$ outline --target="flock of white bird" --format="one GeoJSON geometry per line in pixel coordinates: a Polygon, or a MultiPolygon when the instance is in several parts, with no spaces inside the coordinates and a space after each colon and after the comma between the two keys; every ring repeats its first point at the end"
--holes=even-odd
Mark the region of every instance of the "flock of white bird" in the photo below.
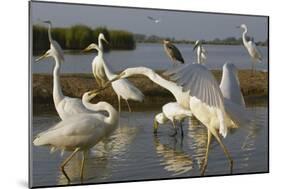
{"type": "MultiPolygon", "coordinates": [[[[66,150],[72,152],[61,165],[61,170],[69,182],[71,181],[64,168],[76,153],[83,152],[80,174],[81,180],[83,180],[83,174],[85,155],[87,151],[113,132],[119,123],[119,116],[121,109],[121,98],[127,102],[129,112],[131,110],[128,100],[143,101],[144,97],[141,91],[125,78],[136,75],[144,75],[154,82],[172,93],[176,101],[165,104],[162,109],[162,112],[155,116],[154,125],[154,132],[157,133],[158,125],[171,121],[175,129],[173,136],[177,134],[176,121],[180,122],[182,129],[182,123],[185,118],[193,116],[203,124],[208,129],[208,137],[205,158],[201,170],[201,174],[204,175],[207,165],[210,143],[213,135],[223,150],[229,161],[230,169],[232,172],[233,161],[227,149],[223,143],[220,136],[226,137],[230,128],[237,128],[250,122],[249,114],[246,109],[244,99],[240,89],[240,85],[238,75],[238,71],[234,64],[230,63],[224,64],[222,78],[220,86],[212,73],[201,63],[205,63],[207,58],[207,52],[200,41],[196,41],[194,48],[197,49],[198,64],[188,64],[178,65],[163,73],[171,79],[165,79],[150,68],[144,67],[127,68],[120,74],[115,74],[110,69],[103,56],[103,51],[102,40],[108,43],[103,34],[99,34],[98,45],[93,43],[84,49],[85,52],[94,49],[99,52],[92,61],[92,70],[95,78],[100,88],[84,93],[82,99],[64,96],[60,82],[60,73],[61,65],[64,61],[64,54],[59,44],[51,37],[51,21],[45,21],[48,25],[48,34],[50,45],[50,49],[42,56],[36,60],[36,62],[44,58],[53,57],[55,61],[55,65],[53,71],[53,98],[56,110],[61,119],[60,122],[47,130],[38,134],[32,143],[36,146],[51,146],[51,151],[60,150],[66,150]],[[119,104],[119,114],[113,106],[106,102],[101,101],[95,104],[89,103],[98,93],[110,85],[111,85],[117,95],[119,104]],[[102,113],[107,111],[107,116],[102,113]]],[[[244,29],[243,36],[243,42],[253,62],[261,61],[261,55],[252,41],[246,41],[247,26],[243,23],[240,27],[244,29]]],[[[183,132],[181,128],[182,136],[183,132]]]]}

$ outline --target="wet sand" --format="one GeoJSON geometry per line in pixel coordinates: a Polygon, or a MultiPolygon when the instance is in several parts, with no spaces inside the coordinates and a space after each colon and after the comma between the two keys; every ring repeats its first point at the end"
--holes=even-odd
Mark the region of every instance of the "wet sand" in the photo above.
{"type": "MultiPolygon", "coordinates": [[[[128,79],[132,82],[144,93],[145,99],[143,103],[133,102],[135,101],[130,101],[130,104],[134,110],[138,109],[139,110],[150,108],[152,103],[154,107],[158,107],[170,101],[175,101],[171,93],[151,81],[147,77],[141,76],[136,76],[128,79]]],[[[242,92],[245,98],[249,100],[253,99],[264,98],[268,96],[268,72],[258,72],[251,78],[251,70],[239,70],[239,78],[242,92]]],[[[33,110],[40,109],[44,107],[51,110],[54,109],[52,94],[53,80],[51,74],[33,74],[33,83],[32,87],[33,91],[33,110]]],[[[64,95],[68,96],[73,97],[81,98],[84,92],[97,88],[97,84],[92,74],[61,74],[61,83],[64,95]]],[[[114,105],[117,105],[117,97],[111,87],[109,87],[102,92],[95,99],[95,101],[106,101],[114,105]]],[[[222,71],[214,70],[212,72],[220,83],[222,71]]],[[[123,100],[122,102],[122,109],[127,108],[123,100]]],[[[161,73],[160,71],[157,73],[161,73]]]]}

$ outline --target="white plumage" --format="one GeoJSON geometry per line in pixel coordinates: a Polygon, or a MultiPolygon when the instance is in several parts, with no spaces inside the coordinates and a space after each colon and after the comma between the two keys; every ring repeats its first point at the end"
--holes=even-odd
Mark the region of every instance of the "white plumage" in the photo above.
{"type": "Polygon", "coordinates": [[[235,65],[231,63],[225,63],[223,66],[223,72],[221,81],[220,86],[220,88],[225,99],[227,99],[234,103],[235,103],[243,107],[245,107],[245,103],[244,98],[241,92],[240,87],[240,82],[238,76],[238,71],[235,65]]]}
{"type": "Polygon", "coordinates": [[[240,24],[242,25],[238,26],[244,30],[242,34],[242,38],[244,46],[247,50],[247,51],[249,54],[252,60],[252,72],[255,71],[255,67],[254,64],[258,62],[262,62],[262,60],[263,58],[261,53],[253,41],[249,40],[250,41],[247,41],[246,36],[248,30],[246,25],[244,24],[240,24]]]}
{"type": "MultiPolygon", "coordinates": [[[[129,98],[131,100],[139,101],[139,102],[143,101],[144,97],[143,93],[137,88],[129,81],[126,79],[119,79],[111,83],[112,85],[113,90],[114,90],[118,98],[119,110],[120,113],[121,109],[121,98],[125,100],[127,104],[129,110],[131,113],[131,109],[130,106],[128,102],[129,98]]],[[[107,78],[110,80],[114,78],[116,78],[117,75],[112,72],[108,67],[108,66],[105,61],[103,55],[103,53],[96,44],[92,43],[84,50],[88,50],[95,49],[98,51],[98,55],[94,58],[93,62],[98,62],[102,64],[107,78]]]]}
{"type": "MultiPolygon", "coordinates": [[[[102,60],[94,58],[92,62],[92,71],[95,78],[97,82],[100,87],[103,87],[107,79],[104,69],[102,60]]],[[[108,43],[103,34],[101,32],[98,37],[98,45],[102,52],[103,50],[103,46],[102,41],[106,41],[104,42],[108,43]]]]}
{"type": "Polygon", "coordinates": [[[200,64],[205,64],[207,59],[207,53],[206,49],[202,46],[202,42],[199,40],[198,39],[195,43],[193,50],[198,49],[196,50],[197,58],[197,63],[200,64]]]}
{"type": "MultiPolygon", "coordinates": [[[[192,113],[188,110],[184,108],[179,104],[176,102],[172,102],[165,104],[162,108],[162,113],[157,114],[154,119],[154,133],[156,133],[157,132],[158,124],[163,124],[169,121],[172,123],[175,130],[175,133],[173,134],[174,136],[177,132],[175,121],[176,121],[180,122],[181,126],[181,130],[182,130],[182,126],[181,122],[187,117],[193,116],[192,115],[192,113]]],[[[183,136],[183,131],[182,134],[183,136]]]]}
{"type": "Polygon", "coordinates": [[[94,105],[88,102],[96,95],[95,93],[91,94],[88,92],[84,94],[82,99],[85,106],[93,111],[105,111],[108,113],[108,117],[98,113],[92,114],[86,114],[88,113],[74,115],[60,122],[53,127],[37,135],[33,142],[35,146],[51,146],[53,151],[56,148],[65,151],[63,150],[73,151],[73,153],[62,163],[61,168],[63,173],[70,183],[70,179],[64,170],[64,167],[78,151],[83,151],[83,158],[81,168],[81,181],[83,178],[83,173],[85,154],[87,151],[105,137],[114,131],[118,123],[118,114],[116,110],[109,104],[105,102],[100,102],[94,105]]]}
{"type": "MultiPolygon", "coordinates": [[[[166,72],[170,77],[178,83],[178,85],[182,86],[184,91],[189,91],[190,97],[190,109],[193,115],[202,123],[207,127],[208,131],[208,137],[207,150],[205,159],[202,170],[202,174],[204,174],[207,164],[208,155],[210,142],[212,134],[216,138],[229,160],[231,169],[232,171],[233,162],[226,148],[222,142],[217,132],[217,129],[222,136],[226,137],[228,128],[234,128],[238,127],[240,122],[236,119],[242,114],[246,112],[244,108],[237,108],[237,104],[230,100],[237,100],[236,98],[232,98],[226,99],[223,95],[216,80],[209,70],[208,70],[203,66],[199,64],[192,64],[179,67],[166,72]]],[[[227,74],[226,69],[224,69],[222,82],[223,89],[225,94],[227,94],[229,89],[233,93],[233,96],[240,96],[241,93],[239,83],[235,74],[227,74]],[[227,81],[231,81],[231,84],[228,88],[227,84],[228,86],[227,81]],[[236,88],[232,88],[232,86],[236,86],[236,88]]],[[[224,66],[228,68],[228,65],[224,66]]]]}
{"type": "Polygon", "coordinates": [[[36,59],[36,63],[37,62],[42,59],[49,57],[53,57],[55,61],[55,65],[53,69],[53,98],[56,110],[62,120],[63,120],[73,115],[80,113],[93,113],[93,112],[84,107],[82,103],[81,99],[75,98],[71,98],[63,95],[60,82],[60,67],[64,60],[64,57],[63,52],[59,44],[51,38],[51,22],[49,21],[44,21],[49,24],[49,28],[48,32],[50,44],[50,49],[42,56],[36,59]]]}

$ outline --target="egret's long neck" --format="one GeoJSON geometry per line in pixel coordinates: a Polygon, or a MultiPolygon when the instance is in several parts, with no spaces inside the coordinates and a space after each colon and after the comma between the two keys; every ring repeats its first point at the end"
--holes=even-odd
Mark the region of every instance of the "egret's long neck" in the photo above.
{"type": "Polygon", "coordinates": [[[247,30],[247,28],[244,28],[244,30],[242,34],[242,38],[244,45],[247,44],[246,36],[247,30]]]}
{"type": "Polygon", "coordinates": [[[98,42],[98,46],[101,51],[103,51],[103,46],[101,37],[99,35],[98,42]]]}
{"type": "Polygon", "coordinates": [[[105,102],[100,102],[96,104],[94,104],[90,103],[82,99],[83,105],[88,109],[94,111],[106,111],[108,113],[108,117],[105,117],[104,121],[108,124],[111,125],[116,125],[118,122],[119,118],[118,113],[109,103],[105,102]]]}
{"type": "Polygon", "coordinates": [[[48,34],[49,42],[51,43],[53,39],[52,40],[51,31],[51,26],[52,28],[51,24],[48,24],[48,34]]]}
{"type": "Polygon", "coordinates": [[[55,60],[55,65],[53,71],[53,99],[56,106],[61,100],[63,100],[64,96],[61,89],[60,78],[60,65],[61,63],[58,57],[55,56],[54,58],[55,60]]]}
{"type": "Polygon", "coordinates": [[[138,67],[136,68],[129,68],[127,69],[131,69],[133,73],[137,75],[138,74],[147,76],[147,77],[155,83],[168,90],[172,93],[177,100],[178,94],[182,93],[182,88],[180,87],[175,83],[167,80],[163,78],[152,70],[152,69],[144,67],[138,67]]]}
{"type": "Polygon", "coordinates": [[[201,50],[201,45],[198,45],[197,50],[197,60],[198,64],[201,64],[202,63],[201,58],[202,48],[201,50]]]}
{"type": "Polygon", "coordinates": [[[117,75],[112,72],[109,68],[104,60],[103,55],[103,51],[99,49],[96,50],[98,50],[98,54],[99,58],[103,60],[103,65],[105,73],[108,79],[110,80],[116,77],[117,75]]]}

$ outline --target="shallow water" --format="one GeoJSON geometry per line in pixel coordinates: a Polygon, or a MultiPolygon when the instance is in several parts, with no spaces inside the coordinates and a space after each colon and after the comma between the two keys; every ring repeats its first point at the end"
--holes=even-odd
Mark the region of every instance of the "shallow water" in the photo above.
{"type": "MultiPolygon", "coordinates": [[[[112,51],[108,53],[105,53],[105,58],[109,66],[115,71],[120,71],[129,67],[144,66],[159,70],[169,69],[172,65],[172,63],[164,52],[162,44],[151,44],[147,43],[143,44],[139,43],[135,50],[127,51],[112,51]]],[[[204,45],[204,46],[208,52],[207,57],[207,62],[206,66],[211,69],[221,69],[224,63],[227,61],[234,63],[239,69],[251,69],[251,60],[246,50],[243,46],[217,45],[204,45]]],[[[65,53],[65,62],[62,66],[62,73],[92,73],[91,63],[96,53],[86,53],[88,54],[75,53],[77,54],[65,53]]],[[[39,56],[34,56],[32,66],[33,73],[51,73],[54,61],[51,59],[45,59],[36,64],[34,61],[39,56]]],[[[177,44],[177,47],[181,50],[184,60],[189,63],[196,62],[196,55],[193,51],[193,45],[189,44],[177,44]]],[[[268,56],[267,47],[262,47],[258,46],[263,56],[263,62],[256,65],[257,70],[268,71],[268,56]]]]}
{"type": "MultiPolygon", "coordinates": [[[[137,180],[166,178],[189,177],[200,176],[199,168],[204,157],[206,145],[206,129],[195,120],[186,120],[184,123],[184,137],[180,138],[180,130],[175,138],[168,135],[173,132],[171,124],[160,125],[157,137],[152,132],[153,117],[158,111],[131,112],[121,112],[120,125],[110,138],[96,145],[89,153],[85,161],[84,183],[94,183],[137,180]]],[[[246,127],[240,128],[226,137],[223,141],[230,152],[234,161],[233,174],[244,173],[264,172],[268,171],[268,112],[267,103],[252,105],[247,110],[254,113],[255,118],[254,123],[246,127]]],[[[60,171],[59,166],[69,153],[66,152],[62,157],[59,151],[51,154],[48,147],[36,147],[32,146],[31,153],[33,160],[31,167],[33,177],[32,182],[32,186],[61,185],[66,185],[67,181],[60,171]]],[[[210,150],[208,168],[207,166],[206,175],[214,175],[229,174],[228,162],[217,142],[213,141],[210,150]]],[[[42,113],[33,117],[33,135],[45,130],[59,121],[59,117],[54,113],[42,113]]],[[[76,155],[67,166],[66,171],[72,180],[71,184],[75,184],[80,183],[79,174],[81,157],[76,155]]]]}

